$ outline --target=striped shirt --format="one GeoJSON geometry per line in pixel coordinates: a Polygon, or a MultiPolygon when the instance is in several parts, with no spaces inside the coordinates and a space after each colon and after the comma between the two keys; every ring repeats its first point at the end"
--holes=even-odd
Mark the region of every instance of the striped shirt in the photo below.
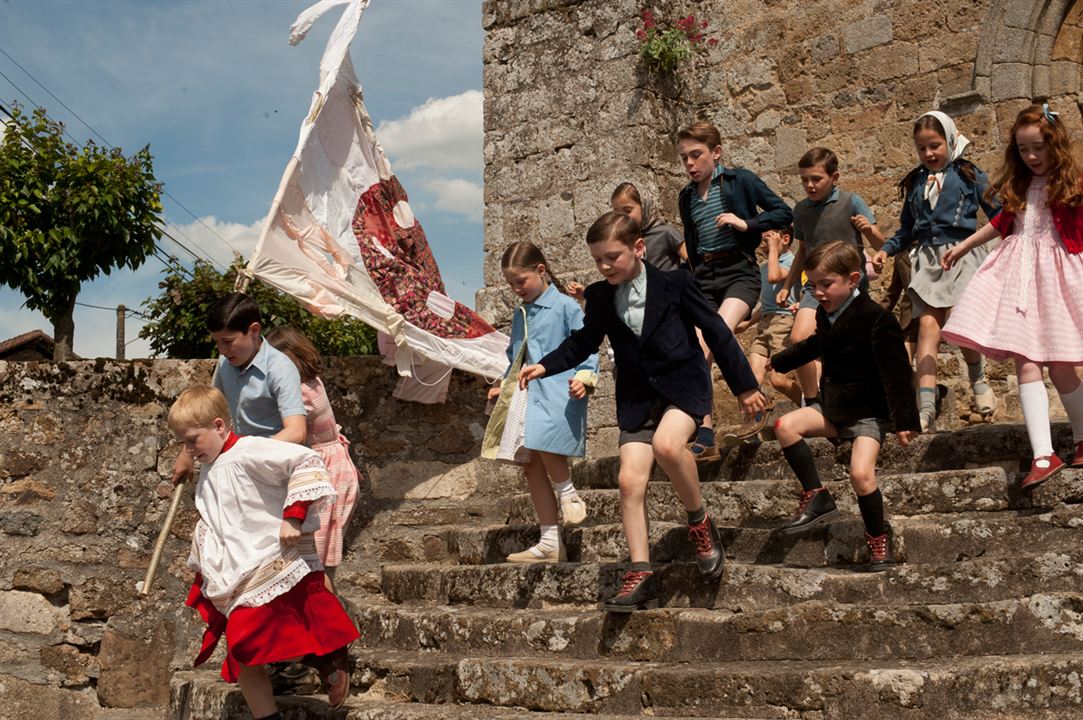
{"type": "Polygon", "coordinates": [[[735,249],[737,244],[732,227],[728,225],[719,228],[716,223],[718,215],[730,211],[721,190],[721,183],[715,181],[723,172],[723,165],[717,165],[711,179],[706,200],[702,198],[698,191],[692,194],[690,208],[691,218],[697,230],[699,254],[735,249]]]}

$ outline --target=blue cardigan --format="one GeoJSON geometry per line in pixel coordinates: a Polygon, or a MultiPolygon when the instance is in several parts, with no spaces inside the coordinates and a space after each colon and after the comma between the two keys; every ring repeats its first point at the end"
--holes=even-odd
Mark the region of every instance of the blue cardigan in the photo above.
{"type": "MultiPolygon", "coordinates": [[[[790,207],[754,173],[742,168],[726,168],[712,181],[720,184],[726,207],[733,213],[747,222],[748,228],[743,233],[733,229],[739,249],[746,254],[754,254],[762,239],[763,231],[772,229],[779,230],[792,225],[793,217],[790,207]]],[[[696,182],[691,182],[680,191],[678,203],[690,265],[694,267],[702,261],[698,248],[698,233],[691,216],[691,200],[696,190],[696,182]]]]}
{"type": "Polygon", "coordinates": [[[549,375],[575,367],[598,349],[603,339],[608,336],[615,360],[617,419],[620,430],[633,431],[643,426],[656,400],[663,398],[697,420],[710,413],[713,391],[709,368],[696,336],[696,326],[702,330],[704,338],[734,395],[756,389],[758,384],[738,342],[712,306],[696,287],[691,274],[686,270],[665,272],[643,262],[647,278],[647,291],[642,332],[638,338],[618,315],[614,301],[616,286],[604,281],[593,283],[585,290],[586,306],[583,328],[573,332],[559,346],[539,361],[549,375]]]}
{"type": "Polygon", "coordinates": [[[998,201],[988,202],[984,197],[989,184],[987,175],[975,166],[975,180],[971,182],[961,175],[956,161],[946,168],[936,209],[931,209],[924,197],[925,187],[930,171],[923,167],[916,173],[902,209],[899,228],[891,238],[886,241],[882,249],[891,257],[915,244],[937,246],[953,244],[966,238],[976,230],[978,207],[982,209],[990,220],[1000,212],[1000,205],[998,201]]]}

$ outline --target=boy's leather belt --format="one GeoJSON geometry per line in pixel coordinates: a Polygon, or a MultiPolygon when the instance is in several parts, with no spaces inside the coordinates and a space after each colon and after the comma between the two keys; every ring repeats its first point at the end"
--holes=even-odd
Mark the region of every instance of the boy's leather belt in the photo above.
{"type": "Polygon", "coordinates": [[[738,249],[731,249],[714,252],[706,252],[702,254],[703,263],[712,263],[727,260],[732,260],[738,258],[746,258],[747,256],[738,249]]]}

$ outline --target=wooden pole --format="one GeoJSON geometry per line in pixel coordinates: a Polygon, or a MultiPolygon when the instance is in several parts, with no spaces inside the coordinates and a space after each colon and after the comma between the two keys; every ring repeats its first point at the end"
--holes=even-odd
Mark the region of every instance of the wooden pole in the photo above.
{"type": "Polygon", "coordinates": [[[185,486],[184,483],[178,483],[173,490],[169,507],[153,550],[149,567],[143,581],[137,588],[139,593],[145,595],[149,594],[161,557],[162,553],[180,504],[185,486]]]}
{"type": "Polygon", "coordinates": [[[121,304],[116,307],[117,318],[116,323],[116,359],[121,360],[125,359],[125,325],[126,309],[125,305],[121,304]]]}

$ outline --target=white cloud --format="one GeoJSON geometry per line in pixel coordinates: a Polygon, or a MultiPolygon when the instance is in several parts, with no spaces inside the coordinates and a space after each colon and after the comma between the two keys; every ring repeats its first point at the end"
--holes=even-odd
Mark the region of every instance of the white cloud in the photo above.
{"type": "MultiPolygon", "coordinates": [[[[258,220],[249,225],[219,221],[213,214],[185,224],[168,223],[166,227],[167,232],[192,251],[204,258],[209,254],[219,265],[227,267],[233,261],[235,249],[246,261],[250,258],[254,250],[264,223],[263,219],[258,220]]],[[[163,245],[173,254],[186,264],[191,260],[191,256],[180,248],[176,248],[168,238],[163,238],[163,245]]]]}
{"type": "Polygon", "coordinates": [[[480,173],[483,166],[482,140],[483,134],[483,93],[478,90],[471,90],[458,95],[442,98],[431,98],[411,111],[406,117],[380,123],[376,130],[377,137],[397,169],[424,167],[443,170],[456,169],[480,173]]]}
{"type": "Polygon", "coordinates": [[[483,189],[479,184],[461,179],[452,179],[434,178],[424,182],[425,188],[436,196],[434,204],[436,208],[461,215],[471,221],[481,223],[484,205],[483,196],[483,189]]]}

